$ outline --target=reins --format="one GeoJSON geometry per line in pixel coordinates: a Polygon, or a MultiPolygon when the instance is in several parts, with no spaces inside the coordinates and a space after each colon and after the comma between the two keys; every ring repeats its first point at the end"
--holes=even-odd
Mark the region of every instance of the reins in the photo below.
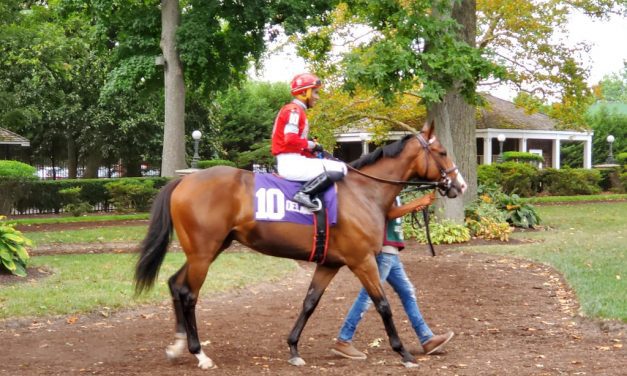
{"type": "Polygon", "coordinates": [[[422,181],[411,180],[409,181],[394,180],[381,178],[367,174],[347,164],[347,168],[355,172],[360,175],[382,183],[398,185],[409,185],[416,186],[418,190],[423,190],[435,188],[440,186],[440,182],[422,181]]]}

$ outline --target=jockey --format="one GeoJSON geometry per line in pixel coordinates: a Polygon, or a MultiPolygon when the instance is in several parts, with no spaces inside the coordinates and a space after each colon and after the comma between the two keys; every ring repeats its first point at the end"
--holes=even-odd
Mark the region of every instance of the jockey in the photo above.
{"type": "Polygon", "coordinates": [[[342,179],[347,173],[346,165],[342,162],[325,159],[315,158],[314,153],[323,151],[322,145],[307,139],[309,127],[305,109],[313,107],[319,98],[318,91],[322,84],[320,79],[313,74],[305,73],[294,76],[291,85],[291,93],[294,97],[293,101],[283,106],[276,117],[272,133],[272,154],[276,156],[278,174],[285,179],[306,182],[294,196],[292,200],[312,210],[319,210],[321,203],[317,200],[312,200],[311,196],[323,192],[335,182],[342,179]]]}

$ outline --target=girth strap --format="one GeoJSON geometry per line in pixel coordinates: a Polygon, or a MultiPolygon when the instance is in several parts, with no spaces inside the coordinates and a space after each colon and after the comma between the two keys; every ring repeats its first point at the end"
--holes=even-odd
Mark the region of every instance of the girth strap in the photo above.
{"type": "Polygon", "coordinates": [[[322,204],[322,208],[314,213],[314,233],[312,250],[309,259],[310,262],[315,262],[322,265],[325,262],[328,249],[328,243],[329,229],[327,209],[323,199],[319,199],[322,204]]]}

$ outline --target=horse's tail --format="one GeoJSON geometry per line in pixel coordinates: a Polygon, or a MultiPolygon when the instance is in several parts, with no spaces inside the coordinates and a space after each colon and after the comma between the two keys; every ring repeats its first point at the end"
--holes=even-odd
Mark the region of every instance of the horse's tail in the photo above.
{"type": "Polygon", "coordinates": [[[182,180],[178,179],[169,183],[161,189],[152,206],[149,225],[148,232],[141,244],[141,255],[136,265],[135,276],[135,288],[137,295],[145,290],[149,290],[153,285],[165,256],[171,237],[173,230],[173,225],[170,210],[171,193],[182,180]]]}

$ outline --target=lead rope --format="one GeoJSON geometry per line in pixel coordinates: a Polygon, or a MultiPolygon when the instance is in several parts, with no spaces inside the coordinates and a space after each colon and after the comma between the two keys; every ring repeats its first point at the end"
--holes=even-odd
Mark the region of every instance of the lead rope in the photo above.
{"type": "MultiPolygon", "coordinates": [[[[424,208],[423,207],[422,211],[426,236],[432,257],[436,255],[433,243],[431,238],[429,225],[430,217],[429,210],[428,206],[424,208]]],[[[415,229],[420,226],[420,221],[418,220],[416,211],[412,211],[411,216],[411,226],[415,229]]]]}

